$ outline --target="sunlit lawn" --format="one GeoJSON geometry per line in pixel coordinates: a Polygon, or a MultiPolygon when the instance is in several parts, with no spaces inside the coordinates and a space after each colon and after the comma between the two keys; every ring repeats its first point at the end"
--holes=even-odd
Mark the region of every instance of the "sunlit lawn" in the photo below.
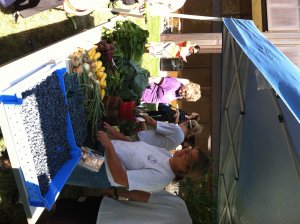
{"type": "MultiPolygon", "coordinates": [[[[161,21],[160,17],[156,16],[157,17],[150,17],[147,24],[146,25],[149,32],[150,33],[148,41],[151,42],[158,42],[160,39],[160,31],[161,21]]],[[[142,61],[142,66],[150,71],[151,76],[158,76],[159,70],[159,64],[160,60],[157,58],[151,57],[148,53],[144,54],[142,61]]]]}
{"type": "MultiPolygon", "coordinates": [[[[93,27],[105,22],[114,15],[107,11],[95,11],[89,15],[85,16],[68,18],[63,11],[56,9],[49,10],[39,13],[28,18],[24,18],[20,17],[17,23],[14,22],[11,10],[0,8],[0,22],[1,26],[0,33],[0,66],[4,64],[31,53],[36,50],[49,45],[87,29],[93,28],[93,27]]],[[[160,17],[153,17],[147,16],[147,21],[145,24],[145,19],[130,17],[128,19],[133,20],[144,29],[148,29],[150,35],[148,41],[159,41],[160,35],[160,17]]],[[[156,76],[159,70],[159,60],[155,58],[151,58],[148,54],[144,54],[141,66],[149,70],[151,75],[156,76]]],[[[102,3],[104,8],[108,1],[104,0],[102,3]]]]}
{"type": "MultiPolygon", "coordinates": [[[[137,24],[144,29],[146,29],[149,31],[149,35],[148,42],[156,42],[160,41],[161,21],[161,17],[158,16],[152,17],[147,14],[146,19],[147,20],[145,23],[145,19],[140,19],[131,18],[131,20],[135,22],[137,24]]],[[[160,62],[158,58],[151,57],[147,52],[143,56],[141,66],[146,69],[150,71],[151,76],[158,76],[159,70],[159,62],[160,62]]]]}

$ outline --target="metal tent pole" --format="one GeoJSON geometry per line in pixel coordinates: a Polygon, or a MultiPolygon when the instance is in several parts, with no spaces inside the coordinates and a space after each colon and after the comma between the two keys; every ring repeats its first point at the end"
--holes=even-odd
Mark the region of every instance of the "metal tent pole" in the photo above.
{"type": "Polygon", "coordinates": [[[222,18],[218,17],[201,16],[197,15],[180,14],[176,13],[164,12],[151,12],[151,16],[163,16],[174,17],[187,19],[200,20],[207,21],[211,21],[222,22],[222,18]]]}

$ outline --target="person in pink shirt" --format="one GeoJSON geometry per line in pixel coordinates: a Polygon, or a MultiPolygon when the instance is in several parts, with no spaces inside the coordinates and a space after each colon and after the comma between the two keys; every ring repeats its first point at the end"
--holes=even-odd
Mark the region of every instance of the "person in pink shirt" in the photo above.
{"type": "Polygon", "coordinates": [[[151,82],[149,86],[143,91],[141,98],[141,102],[148,103],[171,103],[171,101],[182,98],[188,101],[192,101],[194,102],[200,99],[201,95],[200,85],[195,83],[191,82],[185,85],[176,78],[172,77],[162,77],[159,82],[151,82]]]}

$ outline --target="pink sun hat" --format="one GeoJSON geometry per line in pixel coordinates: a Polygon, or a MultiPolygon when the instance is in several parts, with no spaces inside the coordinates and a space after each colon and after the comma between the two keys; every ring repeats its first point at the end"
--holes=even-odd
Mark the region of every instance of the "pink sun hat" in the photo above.
{"type": "Polygon", "coordinates": [[[97,6],[98,0],[64,0],[63,5],[64,10],[68,13],[78,16],[83,16],[88,14],[95,10],[95,9],[97,6]]]}

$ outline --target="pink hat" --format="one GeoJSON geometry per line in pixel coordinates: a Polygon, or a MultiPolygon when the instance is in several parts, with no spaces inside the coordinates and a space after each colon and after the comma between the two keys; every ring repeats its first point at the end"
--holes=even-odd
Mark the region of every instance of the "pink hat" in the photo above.
{"type": "Polygon", "coordinates": [[[92,12],[96,8],[97,4],[97,0],[64,0],[63,4],[64,10],[68,13],[78,16],[83,16],[88,14],[92,12]]]}

